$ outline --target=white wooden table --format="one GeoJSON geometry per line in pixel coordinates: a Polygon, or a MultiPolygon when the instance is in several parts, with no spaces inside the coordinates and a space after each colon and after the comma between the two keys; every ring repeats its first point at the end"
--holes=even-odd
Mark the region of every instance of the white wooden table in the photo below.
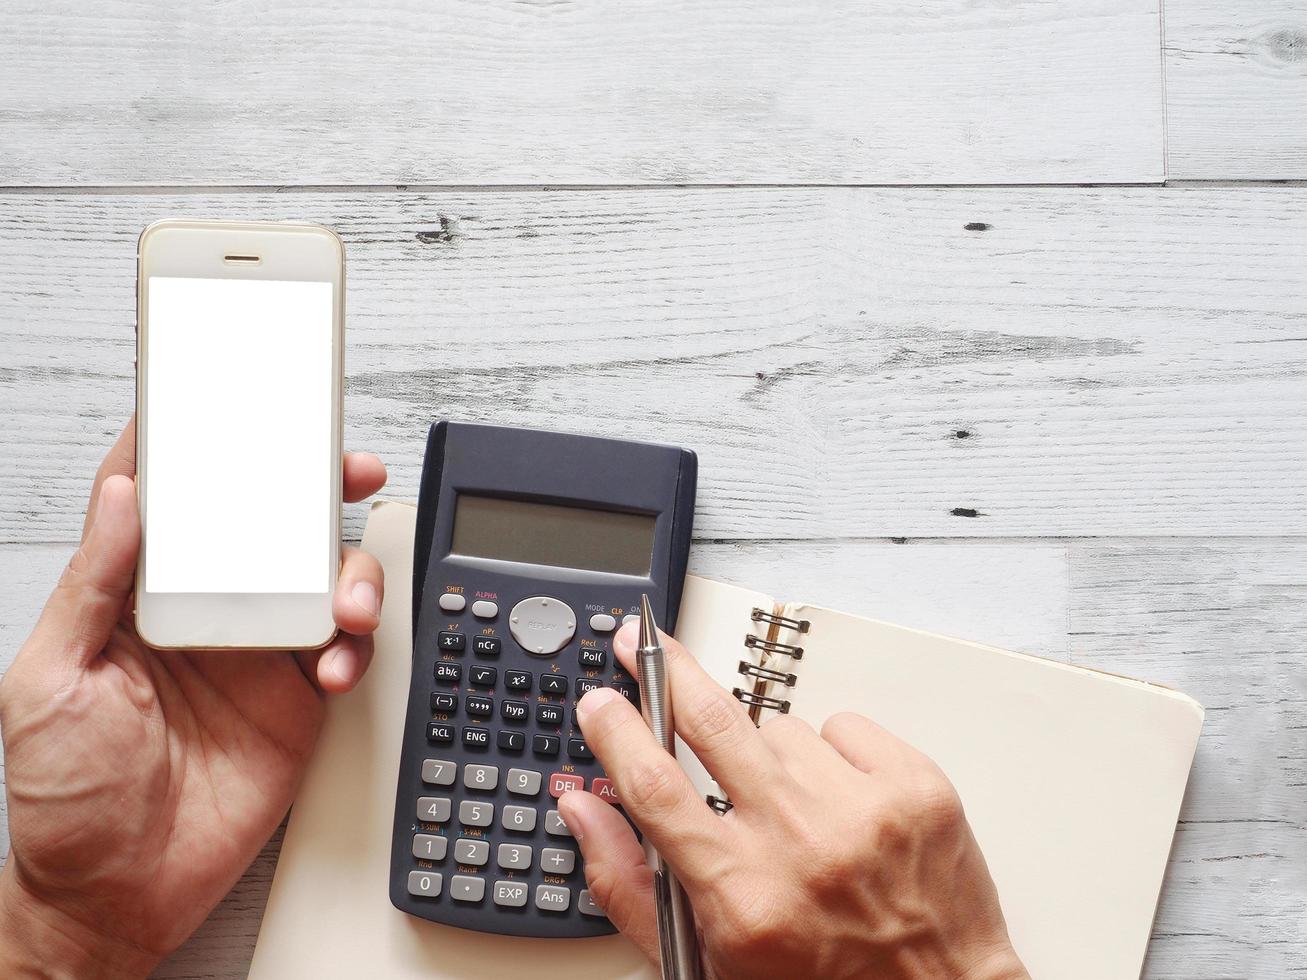
{"type": "MultiPolygon", "coordinates": [[[[393,495],[413,496],[426,424],[442,416],[645,436],[697,447],[703,466],[695,570],[764,589],[1175,685],[1209,710],[1145,971],[1148,978],[1307,977],[1307,184],[1307,6],[1296,0],[1036,0],[403,0],[159,5],[129,0],[5,0],[0,18],[0,665],[10,662],[74,541],[94,466],[132,407],[134,238],[147,221],[173,214],[311,219],[337,227],[349,248],[348,442],[388,461],[393,495]]],[[[276,857],[275,840],[193,940],[159,970],[158,977],[243,977],[276,857]]]]}

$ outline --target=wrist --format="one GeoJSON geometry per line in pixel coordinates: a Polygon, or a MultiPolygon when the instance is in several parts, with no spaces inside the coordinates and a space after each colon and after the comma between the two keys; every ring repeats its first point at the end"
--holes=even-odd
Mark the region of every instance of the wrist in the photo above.
{"type": "Polygon", "coordinates": [[[11,853],[9,861],[0,873],[0,976],[33,980],[64,980],[68,978],[145,978],[158,961],[156,956],[96,932],[65,912],[45,903],[24,885],[11,853]]]}

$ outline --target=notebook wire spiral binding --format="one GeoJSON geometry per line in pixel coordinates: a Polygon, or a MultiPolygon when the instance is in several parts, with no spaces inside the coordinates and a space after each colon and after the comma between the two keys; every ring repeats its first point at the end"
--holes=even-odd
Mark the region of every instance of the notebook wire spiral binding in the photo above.
{"type": "MultiPolygon", "coordinates": [[[[791,663],[800,660],[805,652],[799,643],[783,642],[778,638],[783,630],[802,636],[809,633],[810,621],[787,617],[755,607],[751,613],[751,621],[767,624],[767,633],[764,638],[748,632],[742,640],[747,651],[758,651],[758,663],[745,659],[739,661],[738,670],[745,684],[732,690],[733,696],[748,707],[749,716],[755,725],[760,724],[764,711],[774,711],[780,714],[788,714],[791,702],[787,698],[774,696],[768,693],[770,685],[778,684],[789,690],[797,684],[797,675],[791,671],[775,668],[772,658],[785,658],[791,663]]],[[[730,801],[724,797],[709,795],[706,802],[717,813],[724,814],[732,808],[730,801]]],[[[798,638],[786,636],[786,640],[798,638]]]]}

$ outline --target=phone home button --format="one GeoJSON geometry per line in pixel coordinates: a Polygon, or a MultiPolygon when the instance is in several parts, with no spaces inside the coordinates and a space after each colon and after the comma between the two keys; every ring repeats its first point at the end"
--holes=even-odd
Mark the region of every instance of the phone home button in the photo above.
{"type": "Polygon", "coordinates": [[[575,636],[576,620],[574,612],[566,603],[553,598],[542,596],[533,596],[520,601],[511,609],[509,625],[511,634],[518,644],[530,654],[538,656],[550,656],[565,646],[575,636]]]}

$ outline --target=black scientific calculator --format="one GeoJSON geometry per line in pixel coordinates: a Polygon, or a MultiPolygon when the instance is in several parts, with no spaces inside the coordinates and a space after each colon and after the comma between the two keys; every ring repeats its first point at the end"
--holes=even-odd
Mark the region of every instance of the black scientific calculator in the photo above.
{"type": "Polygon", "coordinates": [[[389,894],[396,908],[424,919],[479,931],[532,937],[585,937],[615,932],[586,889],[580,852],[557,810],[557,798],[568,789],[586,789],[615,806],[621,805],[576,723],[575,704],[588,689],[609,685],[639,706],[638,686],[613,655],[610,639],[647,592],[659,623],[669,630],[675,625],[688,558],[696,489],[697,457],[680,448],[507,427],[439,422],[429,432],[422,474],[414,556],[412,673],[397,787],[389,894]]]}

